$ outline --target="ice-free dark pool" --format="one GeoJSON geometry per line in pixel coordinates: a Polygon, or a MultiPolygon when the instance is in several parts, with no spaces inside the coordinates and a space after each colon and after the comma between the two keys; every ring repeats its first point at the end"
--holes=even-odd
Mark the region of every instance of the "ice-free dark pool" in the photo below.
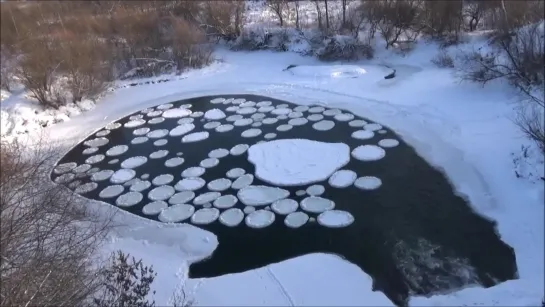
{"type": "Polygon", "coordinates": [[[312,252],[335,253],[356,264],[373,278],[375,290],[383,291],[397,305],[404,305],[408,296],[452,290],[470,284],[480,284],[487,287],[516,277],[517,271],[513,249],[500,240],[492,222],[476,214],[463,199],[455,194],[452,187],[442,173],[430,166],[390,129],[365,118],[360,118],[347,111],[319,106],[302,106],[266,97],[249,95],[203,96],[142,110],[110,124],[84,140],[65,155],[52,172],[52,180],[68,187],[88,198],[103,201],[143,217],[164,222],[187,222],[210,231],[218,237],[219,245],[211,258],[191,266],[190,277],[208,277],[244,271],[312,252]]]}

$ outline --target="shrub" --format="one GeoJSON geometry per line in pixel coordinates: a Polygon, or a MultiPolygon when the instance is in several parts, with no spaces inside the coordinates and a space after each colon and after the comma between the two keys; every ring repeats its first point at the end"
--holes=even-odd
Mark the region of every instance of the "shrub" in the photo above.
{"type": "Polygon", "coordinates": [[[140,259],[137,262],[133,256],[129,261],[129,255],[118,250],[111,258],[111,264],[103,273],[104,280],[103,280],[101,292],[98,296],[94,298],[94,305],[98,307],[151,307],[156,305],[154,300],[149,301],[147,297],[150,294],[155,294],[155,291],[150,292],[152,284],[156,275],[152,267],[145,266],[140,259]]]}
{"type": "Polygon", "coordinates": [[[290,40],[290,36],[287,29],[281,28],[270,28],[266,29],[262,27],[249,27],[244,29],[233,45],[232,49],[237,50],[250,50],[248,51],[263,50],[287,51],[290,40]]]}
{"type": "Polygon", "coordinates": [[[334,36],[324,40],[323,45],[315,51],[315,55],[321,60],[325,61],[348,60],[356,60],[361,58],[372,59],[374,52],[370,45],[361,43],[356,39],[352,37],[340,36],[334,36]]]}
{"type": "Polygon", "coordinates": [[[442,68],[454,68],[454,62],[453,58],[448,54],[448,52],[444,49],[441,51],[435,56],[431,60],[432,63],[436,66],[442,68]]]}
{"type": "Polygon", "coordinates": [[[31,147],[14,141],[9,143],[1,142],[0,161],[2,168],[0,175],[0,276],[2,276],[0,306],[83,306],[100,286],[97,276],[99,271],[92,262],[96,255],[97,248],[109,229],[109,220],[101,221],[98,216],[78,203],[72,193],[62,187],[47,183],[46,173],[57,155],[46,146],[38,144],[31,147]]]}

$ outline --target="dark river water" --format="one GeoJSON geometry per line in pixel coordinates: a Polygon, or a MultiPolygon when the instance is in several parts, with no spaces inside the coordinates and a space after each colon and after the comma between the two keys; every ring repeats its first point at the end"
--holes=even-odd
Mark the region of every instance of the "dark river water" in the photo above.
{"type": "MultiPolygon", "coordinates": [[[[211,258],[191,266],[189,275],[194,278],[219,276],[224,274],[241,272],[309,253],[321,252],[334,253],[357,265],[374,279],[374,290],[383,292],[398,305],[405,305],[409,295],[423,295],[454,290],[469,284],[478,284],[489,287],[506,280],[518,278],[514,250],[500,239],[493,222],[475,213],[464,199],[454,194],[453,188],[443,174],[424,161],[411,146],[405,143],[389,128],[383,126],[382,134],[376,133],[371,139],[359,140],[351,137],[352,132],[362,128],[349,127],[348,122],[335,121],[334,129],[320,132],[312,128],[313,121],[281,133],[275,129],[290,119],[279,120],[276,124],[260,126],[261,135],[251,138],[241,138],[241,132],[254,127],[248,126],[235,127],[230,132],[220,133],[202,127],[208,120],[198,116],[193,122],[196,127],[192,132],[209,130],[210,136],[206,140],[190,143],[181,143],[181,136],[165,136],[169,143],[156,147],[153,140],[133,145],[133,130],[144,127],[172,130],[180,118],[167,119],[160,123],[143,125],[135,128],[118,127],[105,136],[110,142],[91,155],[103,154],[114,145],[128,144],[129,150],[119,156],[106,158],[91,167],[115,170],[121,168],[120,163],[108,164],[114,157],[120,161],[133,156],[147,156],[159,149],[169,150],[168,156],[160,159],[148,159],[147,163],[135,169],[137,178],[144,174],[149,174],[149,181],[159,174],[171,174],[175,177],[171,185],[181,179],[181,172],[191,166],[198,166],[211,150],[221,148],[229,149],[238,144],[253,144],[264,139],[265,133],[277,133],[276,139],[300,138],[333,143],[345,143],[352,149],[365,144],[377,144],[378,140],[387,138],[399,140],[399,146],[386,149],[386,157],[377,161],[363,162],[353,158],[343,169],[353,170],[360,176],[375,176],[383,180],[379,189],[363,191],[353,185],[345,188],[332,188],[326,180],[314,184],[322,184],[327,190],[320,196],[334,201],[337,209],[348,211],[356,218],[351,225],[341,228],[328,228],[311,221],[296,229],[286,227],[283,216],[277,215],[274,224],[261,229],[250,228],[243,222],[235,227],[227,227],[218,221],[198,227],[211,231],[218,237],[219,245],[211,258]],[[185,163],[173,168],[165,168],[164,161],[175,156],[182,151],[185,163]]],[[[230,95],[200,97],[171,103],[176,107],[191,103],[193,112],[204,111],[214,108],[222,109],[228,116],[236,113],[225,110],[233,104],[211,104],[210,100],[217,97],[243,98],[249,101],[272,101],[273,105],[286,104],[293,109],[295,104],[266,97],[250,95],[230,95]]],[[[207,181],[225,177],[227,171],[235,167],[242,168],[248,173],[255,174],[255,166],[248,161],[246,153],[239,156],[228,155],[222,158],[217,166],[207,169],[201,178],[207,181]]],[[[82,143],[97,136],[91,135],[67,153],[59,163],[75,162],[81,166],[90,155],[83,155],[82,151],[89,147],[82,143]]],[[[157,220],[157,215],[143,215],[142,207],[151,202],[146,196],[153,186],[141,192],[145,196],[138,204],[122,209],[144,217],[157,220]]],[[[98,182],[98,188],[83,194],[87,198],[107,201],[116,207],[115,198],[101,199],[98,193],[112,183],[107,180],[98,182]]],[[[293,187],[282,187],[290,191],[290,198],[300,201],[307,196],[297,196],[295,191],[306,189],[309,185],[293,187]]],[[[90,175],[80,175],[81,184],[90,182],[90,175]]],[[[255,178],[252,185],[271,185],[255,178]]],[[[206,186],[195,191],[196,195],[209,191],[206,186]]],[[[220,193],[237,195],[231,188],[220,193]]],[[[128,116],[117,121],[122,124],[130,121],[128,116]]],[[[244,206],[239,202],[234,206],[243,210],[244,206]]],[[[302,112],[304,117],[310,116],[310,112],[302,112]]],[[[316,219],[317,214],[307,213],[316,219]]],[[[356,117],[371,123],[369,119],[356,117]]],[[[59,175],[52,173],[53,180],[59,175]]],[[[73,189],[75,184],[66,183],[73,189]]],[[[252,114],[242,115],[248,119],[252,114]]],[[[229,123],[223,118],[221,124],[229,123]]]]}

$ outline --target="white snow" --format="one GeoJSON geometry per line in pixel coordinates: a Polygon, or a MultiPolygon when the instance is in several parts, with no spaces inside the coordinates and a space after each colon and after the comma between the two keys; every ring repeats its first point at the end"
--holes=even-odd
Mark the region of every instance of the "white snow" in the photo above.
{"type": "Polygon", "coordinates": [[[221,133],[227,132],[233,130],[234,126],[230,124],[223,124],[215,128],[215,131],[221,133]]]}
{"type": "Polygon", "coordinates": [[[342,113],[344,114],[338,114],[334,116],[334,118],[335,120],[344,122],[346,121],[350,121],[355,118],[353,114],[346,113],[342,113]]]}
{"type": "Polygon", "coordinates": [[[135,120],[131,120],[123,125],[126,128],[134,128],[142,125],[146,123],[146,121],[142,119],[137,119],[135,120]]]}
{"type": "Polygon", "coordinates": [[[383,139],[378,142],[378,145],[384,148],[390,148],[395,147],[399,145],[399,141],[398,141],[394,139],[383,139]]]}
{"type": "Polygon", "coordinates": [[[242,118],[235,120],[233,123],[234,126],[247,126],[253,123],[253,119],[251,118],[242,118]]]}
{"type": "Polygon", "coordinates": [[[176,136],[180,136],[190,132],[191,131],[195,129],[195,125],[191,123],[179,123],[179,125],[172,129],[169,133],[169,135],[174,137],[176,136]]]}
{"type": "Polygon", "coordinates": [[[157,124],[161,123],[165,121],[165,118],[161,117],[156,117],[154,118],[153,118],[147,121],[148,124],[157,124]]]}
{"type": "MultiPolygon", "coordinates": [[[[307,194],[307,191],[303,190],[297,190],[295,194],[298,196],[302,196],[307,194]]],[[[323,186],[319,185],[313,185],[310,187],[322,187],[323,189],[323,186]]],[[[324,187],[324,191],[325,193],[325,189],[324,187]]]]}
{"type": "Polygon", "coordinates": [[[98,184],[94,182],[90,182],[88,183],[87,183],[77,186],[74,190],[75,193],[82,194],[87,193],[94,190],[98,187],[98,184]]]}
{"type": "Polygon", "coordinates": [[[246,130],[241,133],[241,136],[245,138],[250,138],[258,136],[263,132],[259,129],[255,128],[251,128],[246,130]]]}
{"type": "Polygon", "coordinates": [[[359,160],[362,161],[374,161],[379,160],[385,157],[386,153],[385,150],[380,147],[373,145],[363,145],[356,147],[351,153],[354,158],[359,160]]]}
{"type": "Polygon", "coordinates": [[[190,110],[183,108],[172,108],[174,109],[169,109],[163,112],[162,115],[165,118],[176,118],[185,117],[192,114],[191,110],[190,110]]]}
{"type": "Polygon", "coordinates": [[[93,181],[103,181],[109,179],[114,173],[114,171],[112,170],[101,170],[91,175],[90,179],[93,181]]]}
{"type": "Polygon", "coordinates": [[[366,124],[363,126],[365,130],[373,131],[377,131],[382,129],[382,126],[380,124],[372,123],[368,123],[370,124],[366,124]]]}
{"type": "Polygon", "coordinates": [[[221,122],[216,121],[212,121],[210,122],[209,122],[203,125],[203,128],[206,129],[214,129],[221,125],[221,122]]]}
{"type": "Polygon", "coordinates": [[[322,120],[320,121],[315,123],[311,126],[316,130],[321,131],[326,131],[330,130],[334,128],[335,124],[333,121],[327,120],[322,120]]]}
{"type": "Polygon", "coordinates": [[[130,169],[138,167],[146,163],[148,160],[146,157],[142,156],[134,156],[136,157],[132,157],[128,158],[121,162],[121,167],[124,168],[130,169]]]}
{"type": "Polygon", "coordinates": [[[204,174],[206,170],[205,168],[201,167],[190,167],[186,169],[181,173],[182,178],[183,177],[198,177],[204,174]]]}
{"type": "Polygon", "coordinates": [[[274,106],[263,106],[258,109],[258,112],[263,113],[267,113],[272,111],[276,109],[275,108],[274,106]]]}
{"type": "Polygon", "coordinates": [[[328,109],[321,113],[325,116],[334,116],[342,113],[343,112],[339,109],[328,109]]]}
{"type": "Polygon", "coordinates": [[[219,221],[224,225],[229,227],[233,227],[237,226],[243,221],[244,217],[244,213],[240,209],[236,208],[231,208],[222,212],[219,217],[219,221]]]}
{"type": "Polygon", "coordinates": [[[211,223],[218,219],[220,212],[217,208],[203,208],[198,210],[192,215],[191,219],[191,223],[198,225],[210,224],[211,223]]]}
{"type": "Polygon", "coordinates": [[[250,206],[264,206],[272,203],[278,200],[288,197],[290,193],[286,190],[279,188],[275,187],[261,186],[248,186],[239,190],[237,194],[238,199],[244,204],[250,206]]]}
{"type": "Polygon", "coordinates": [[[163,158],[167,156],[169,152],[168,150],[158,150],[156,151],[151,153],[149,156],[150,159],[159,159],[163,158]]]}
{"type": "Polygon", "coordinates": [[[367,122],[363,120],[353,120],[348,123],[348,125],[351,127],[363,127],[367,122]]]}
{"type": "MultiPolygon", "coordinates": [[[[197,190],[203,187],[206,183],[207,182],[203,179],[198,177],[189,177],[181,180],[176,183],[175,188],[177,190],[181,191],[188,190],[192,191],[197,190]]],[[[195,171],[196,172],[189,174],[191,175],[195,174],[195,175],[199,173],[195,171]]]]}
{"type": "Polygon", "coordinates": [[[302,191],[301,195],[298,196],[301,196],[307,194],[311,196],[318,196],[322,195],[325,191],[325,187],[322,185],[311,185],[305,190],[307,191],[302,191]]]}
{"type": "Polygon", "coordinates": [[[194,122],[194,118],[186,117],[184,118],[182,118],[177,121],[177,124],[180,125],[190,124],[194,122]]]}
{"type": "Polygon", "coordinates": [[[87,172],[90,168],[91,170],[91,165],[87,164],[80,164],[71,171],[77,174],[87,172]]]}
{"type": "Polygon", "coordinates": [[[160,212],[158,217],[160,221],[167,223],[174,223],[183,221],[191,217],[194,212],[195,212],[195,208],[191,205],[185,204],[177,204],[179,205],[174,205],[164,209],[160,212]]]}
{"type": "Polygon", "coordinates": [[[143,199],[143,195],[140,193],[135,191],[131,191],[126,193],[119,196],[116,200],[116,204],[121,207],[130,207],[135,205],[139,203],[143,199]]]}
{"type": "Polygon", "coordinates": [[[154,185],[161,186],[159,185],[164,185],[168,184],[174,180],[174,176],[170,174],[162,174],[160,175],[159,175],[154,178],[153,177],[152,184],[154,185]]]}
{"type": "Polygon", "coordinates": [[[193,113],[189,115],[194,118],[202,117],[204,114],[204,112],[198,111],[197,112],[193,112],[193,113]]]}
{"type": "MultiPolygon", "coordinates": [[[[243,115],[235,114],[236,115],[231,115],[226,118],[226,121],[234,122],[238,120],[240,120],[244,118],[243,115]]],[[[237,109],[239,108],[237,107],[236,107],[237,109]]]]}
{"type": "Polygon", "coordinates": [[[325,117],[321,114],[312,114],[307,117],[307,119],[310,121],[312,121],[316,122],[320,121],[325,117]]]}
{"type": "Polygon", "coordinates": [[[110,142],[109,141],[108,139],[103,137],[98,137],[100,138],[95,138],[84,142],[84,145],[91,147],[100,147],[105,145],[110,142]]]}
{"type": "Polygon", "coordinates": [[[226,176],[229,178],[234,179],[239,177],[245,174],[246,172],[244,169],[240,168],[234,168],[227,171],[226,176]]]}
{"type": "MultiPolygon", "coordinates": [[[[150,182],[146,180],[139,180],[132,184],[129,189],[132,191],[139,192],[141,192],[151,187],[151,182],[150,182]]],[[[142,177],[141,179],[143,179],[142,177]]]]}
{"type": "Polygon", "coordinates": [[[363,66],[351,65],[324,65],[308,66],[302,65],[290,69],[289,71],[293,74],[300,77],[323,78],[358,78],[361,82],[380,81],[380,78],[391,73],[391,70],[374,65],[363,66]]]}
{"type": "Polygon", "coordinates": [[[220,209],[224,209],[233,207],[238,201],[238,199],[233,195],[223,195],[214,200],[213,205],[218,208],[220,209]]]}
{"type": "Polygon", "coordinates": [[[222,158],[228,155],[229,155],[229,150],[228,150],[224,148],[217,148],[219,149],[215,149],[209,152],[208,156],[211,158],[222,158]]]}
{"type": "Polygon", "coordinates": [[[248,160],[255,165],[256,170],[255,175],[261,180],[281,186],[287,186],[308,184],[324,180],[331,176],[334,172],[348,163],[350,159],[349,148],[346,144],[340,143],[327,143],[303,139],[281,139],[253,145],[248,149],[248,160]]]}
{"type": "Polygon", "coordinates": [[[200,166],[204,168],[211,168],[217,166],[219,163],[219,159],[215,158],[207,158],[205,159],[204,159],[200,162],[200,166]]]}
{"type": "Polygon", "coordinates": [[[173,195],[174,195],[175,191],[173,187],[166,185],[162,185],[164,186],[159,186],[151,190],[148,194],[148,198],[153,201],[161,200],[165,200],[169,198],[173,195]]]}
{"type": "Polygon", "coordinates": [[[212,202],[221,196],[221,193],[217,192],[207,192],[202,194],[201,194],[194,199],[193,203],[196,205],[202,205],[206,203],[212,202]]]}
{"type": "Polygon", "coordinates": [[[209,120],[218,120],[222,119],[226,117],[226,114],[222,111],[219,109],[212,109],[205,112],[204,117],[205,118],[209,120]]]}
{"type": "Polygon", "coordinates": [[[184,191],[176,193],[169,198],[168,203],[174,205],[178,204],[187,203],[193,199],[194,199],[195,195],[196,194],[192,191],[184,191]]]}
{"type": "Polygon", "coordinates": [[[231,180],[224,178],[219,178],[221,179],[216,179],[211,181],[207,184],[207,188],[211,191],[215,191],[220,192],[226,190],[231,187],[232,182],[231,181],[231,180]]]}
{"type": "Polygon", "coordinates": [[[278,131],[283,132],[291,130],[293,127],[292,125],[286,124],[281,124],[283,125],[279,125],[276,129],[278,131]]]}
{"type": "Polygon", "coordinates": [[[292,110],[288,108],[277,108],[273,110],[272,109],[271,114],[278,115],[287,115],[292,112],[292,110]]]}
{"type": "Polygon", "coordinates": [[[354,131],[351,135],[351,137],[356,139],[363,140],[369,139],[373,137],[374,136],[374,132],[367,130],[356,130],[358,131],[354,131]]]}
{"type": "Polygon", "coordinates": [[[322,213],[318,215],[317,220],[319,224],[326,227],[335,228],[345,227],[348,226],[354,222],[354,217],[348,212],[340,210],[330,210],[322,213]]]}
{"type": "Polygon", "coordinates": [[[284,220],[284,224],[289,227],[292,228],[298,228],[306,224],[309,219],[309,217],[306,213],[302,212],[294,212],[287,215],[284,220]]]}
{"type": "Polygon", "coordinates": [[[146,136],[151,139],[155,139],[164,137],[169,134],[169,131],[166,129],[160,129],[156,130],[153,130],[149,132],[146,136]]]}
{"type": "Polygon", "coordinates": [[[353,184],[357,177],[357,175],[354,171],[350,170],[340,170],[336,172],[329,178],[328,182],[332,187],[339,188],[345,188],[353,184]]]}
{"type": "Polygon", "coordinates": [[[308,212],[315,213],[320,213],[325,211],[334,209],[335,205],[335,203],[331,200],[325,198],[314,196],[310,196],[303,199],[300,204],[301,208],[302,209],[308,212]]]}
{"type": "Polygon", "coordinates": [[[129,146],[125,145],[116,145],[106,151],[106,155],[109,156],[117,156],[122,154],[126,152],[129,148],[129,146]]]}
{"type": "Polygon", "coordinates": [[[83,155],[87,155],[92,154],[98,151],[100,149],[96,147],[91,147],[84,149],[82,152],[83,155]]]}
{"type": "Polygon", "coordinates": [[[275,218],[275,214],[270,211],[264,210],[256,210],[246,216],[245,221],[246,225],[251,228],[264,228],[270,225],[274,222],[275,218]]]}
{"type": "Polygon", "coordinates": [[[233,146],[230,150],[230,154],[236,156],[241,155],[247,151],[250,147],[248,144],[240,144],[233,146]]]}
{"type": "Polygon", "coordinates": [[[242,107],[244,108],[240,108],[235,112],[241,115],[245,115],[250,114],[257,112],[257,109],[254,107],[242,107]]]}
{"type": "Polygon", "coordinates": [[[288,121],[289,126],[290,125],[295,126],[300,126],[304,125],[308,123],[308,120],[305,118],[293,118],[288,121]]]}
{"type": "Polygon", "coordinates": [[[117,184],[123,183],[132,179],[135,177],[136,173],[134,170],[130,169],[120,169],[116,171],[115,171],[110,178],[110,182],[117,184]]]}
{"type": "Polygon", "coordinates": [[[53,171],[56,174],[61,174],[66,173],[77,167],[77,163],[73,162],[66,162],[68,163],[63,163],[56,166],[53,171]]]}
{"type": "Polygon", "coordinates": [[[279,121],[278,120],[277,118],[264,118],[262,121],[262,123],[268,125],[274,124],[279,121]]]}
{"type": "Polygon", "coordinates": [[[243,212],[247,215],[251,213],[256,211],[256,207],[250,206],[246,206],[243,210],[243,212]]]}
{"type": "Polygon", "coordinates": [[[99,197],[102,198],[111,198],[115,197],[119,195],[123,192],[125,188],[121,185],[113,185],[105,188],[99,193],[99,197]]]}
{"type": "Polygon", "coordinates": [[[254,176],[251,174],[242,174],[232,183],[231,188],[234,189],[238,190],[246,187],[252,184],[254,179],[254,176]]]}
{"type": "Polygon", "coordinates": [[[315,107],[310,107],[308,111],[310,113],[323,113],[325,110],[325,108],[320,106],[313,106],[315,107]]]}
{"type": "Polygon", "coordinates": [[[222,103],[227,99],[220,97],[216,98],[215,98],[210,101],[210,103],[214,104],[218,104],[222,103]]]}
{"type": "Polygon", "coordinates": [[[209,136],[209,132],[205,131],[201,131],[203,132],[197,132],[185,135],[182,139],[182,143],[187,143],[201,141],[207,139],[209,136]]]}
{"type": "Polygon", "coordinates": [[[185,161],[185,159],[180,157],[174,157],[166,160],[164,164],[166,167],[171,168],[176,167],[184,163],[185,161]]]}
{"type": "Polygon", "coordinates": [[[168,142],[168,140],[166,139],[160,139],[155,141],[154,141],[153,145],[156,146],[163,146],[167,144],[168,142]]]}
{"type": "Polygon", "coordinates": [[[272,139],[276,137],[278,135],[275,133],[268,133],[264,135],[264,138],[267,139],[272,139]]]}
{"type": "Polygon", "coordinates": [[[150,215],[155,215],[159,214],[162,210],[167,208],[168,206],[168,204],[166,202],[162,201],[155,201],[145,205],[142,209],[143,214],[150,215]]]}
{"type": "Polygon", "coordinates": [[[111,131],[109,130],[104,130],[97,132],[95,135],[95,136],[100,137],[106,136],[107,135],[111,133],[111,131]]]}
{"type": "Polygon", "coordinates": [[[135,137],[135,138],[131,140],[131,144],[141,144],[147,142],[149,139],[148,138],[143,136],[138,136],[140,137],[135,137]]]}
{"type": "Polygon", "coordinates": [[[271,209],[276,213],[282,215],[286,215],[295,212],[299,206],[298,202],[292,199],[287,198],[285,199],[277,200],[271,204],[271,209]]]}
{"type": "Polygon", "coordinates": [[[378,178],[373,176],[365,176],[359,178],[355,180],[354,185],[358,188],[362,189],[363,190],[373,190],[378,188],[382,185],[382,181],[378,178]]]}

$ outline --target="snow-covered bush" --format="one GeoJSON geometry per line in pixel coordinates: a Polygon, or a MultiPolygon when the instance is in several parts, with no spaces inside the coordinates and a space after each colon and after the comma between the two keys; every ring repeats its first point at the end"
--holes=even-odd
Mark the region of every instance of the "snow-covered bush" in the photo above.
{"type": "Polygon", "coordinates": [[[436,66],[440,68],[454,68],[454,61],[453,59],[446,49],[441,49],[431,60],[431,62],[436,66]]]}
{"type": "Polygon", "coordinates": [[[233,50],[245,50],[249,51],[262,50],[287,51],[290,40],[295,34],[293,29],[281,28],[277,27],[273,28],[255,27],[247,27],[242,30],[240,35],[235,42],[232,47],[233,50]]]}
{"type": "Polygon", "coordinates": [[[363,58],[369,59],[373,58],[374,52],[373,48],[370,45],[362,43],[355,38],[350,36],[345,36],[335,35],[337,36],[330,37],[323,40],[322,45],[317,48],[314,52],[317,58],[323,61],[330,61],[343,60],[348,61],[363,58]]]}

